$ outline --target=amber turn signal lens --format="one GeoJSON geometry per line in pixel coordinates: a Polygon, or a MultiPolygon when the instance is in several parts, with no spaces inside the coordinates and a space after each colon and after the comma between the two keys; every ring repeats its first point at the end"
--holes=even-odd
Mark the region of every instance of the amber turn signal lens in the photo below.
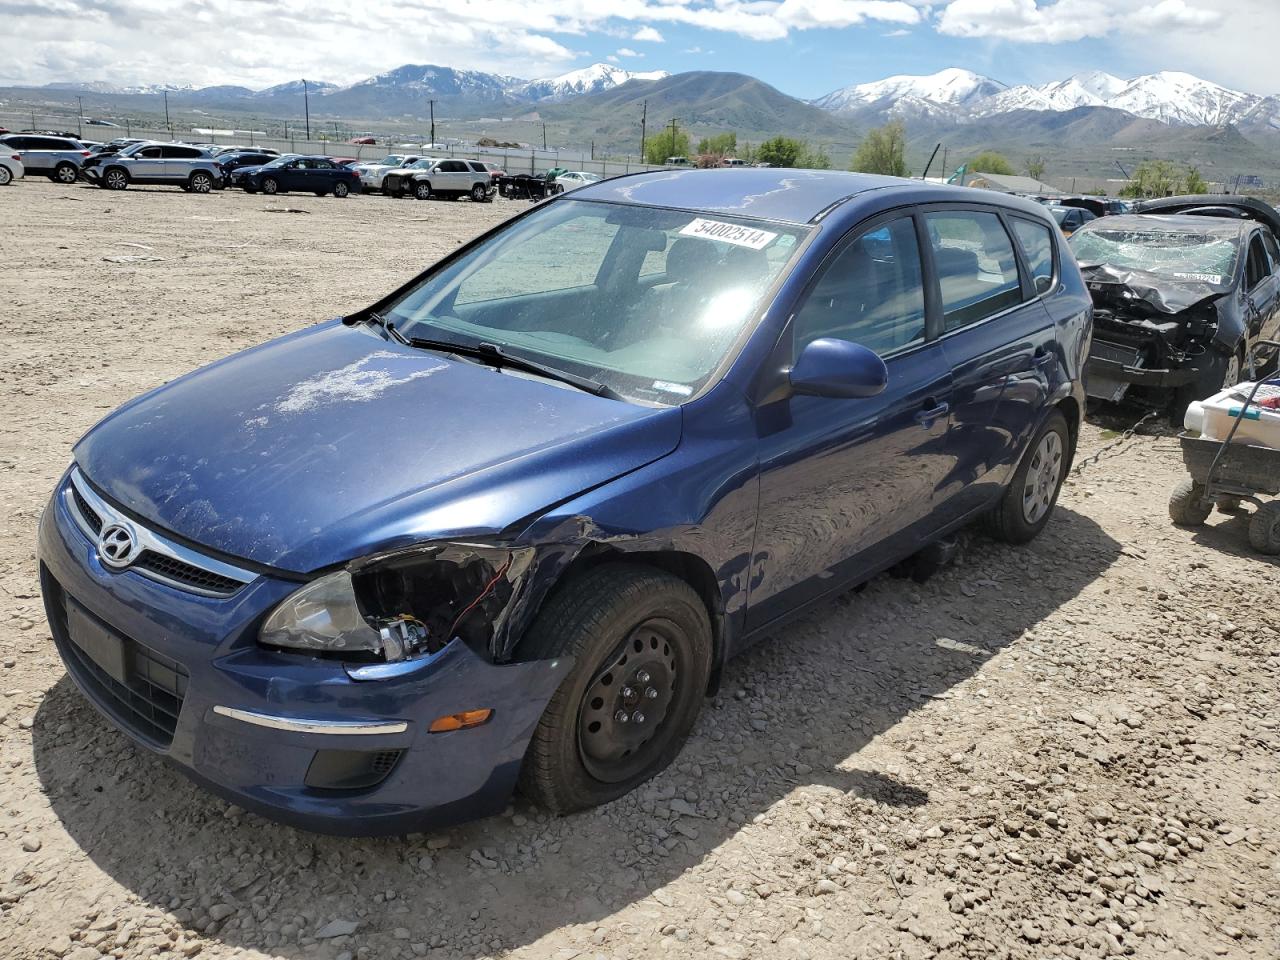
{"type": "Polygon", "coordinates": [[[466,711],[441,717],[432,722],[429,728],[429,733],[449,732],[479,726],[487,722],[493,714],[492,708],[466,711]]]}

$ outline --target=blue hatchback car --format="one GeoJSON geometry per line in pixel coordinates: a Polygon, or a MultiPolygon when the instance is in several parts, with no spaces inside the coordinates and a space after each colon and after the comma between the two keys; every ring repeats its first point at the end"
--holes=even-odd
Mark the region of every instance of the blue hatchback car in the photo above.
{"type": "Polygon", "coordinates": [[[224,359],[127,403],[82,438],[40,524],[39,564],[49,624],[68,671],[85,696],[134,740],[239,805],[317,831],[360,834],[408,832],[499,811],[517,784],[552,812],[576,810],[621,796],[673,760],[727,659],[807,607],[916,555],[976,518],[1011,543],[1032,539],[1049,520],[1081,426],[1092,304],[1073,259],[1042,205],[987,192],[845,173],[766,169],[658,172],[606,180],[536,206],[471,242],[369,308],[224,359]]]}

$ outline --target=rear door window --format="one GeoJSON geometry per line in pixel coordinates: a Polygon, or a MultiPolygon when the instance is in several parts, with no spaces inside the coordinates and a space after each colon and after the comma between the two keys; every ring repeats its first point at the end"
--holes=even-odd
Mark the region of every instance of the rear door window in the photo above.
{"type": "Polygon", "coordinates": [[[1251,290],[1271,274],[1271,266],[1259,234],[1255,233],[1250,240],[1248,257],[1246,269],[1246,287],[1251,290]]]}
{"type": "Polygon", "coordinates": [[[914,223],[910,217],[903,217],[863,233],[844,246],[823,269],[794,319],[794,342],[796,354],[808,343],[820,338],[833,338],[855,342],[884,356],[925,340],[925,306],[920,254],[914,223]]]}
{"type": "Polygon", "coordinates": [[[945,332],[949,332],[979,321],[1018,304],[1022,299],[1020,280],[1012,242],[999,217],[990,212],[958,210],[926,213],[926,224],[939,283],[945,332]]]}
{"type": "Polygon", "coordinates": [[[1051,229],[1046,224],[1015,217],[1012,223],[1029,269],[1036,292],[1041,295],[1051,289],[1055,272],[1054,249],[1051,229]]]}
{"type": "Polygon", "coordinates": [[[160,148],[161,156],[167,159],[193,159],[201,157],[202,153],[198,149],[187,147],[166,145],[160,148]]]}

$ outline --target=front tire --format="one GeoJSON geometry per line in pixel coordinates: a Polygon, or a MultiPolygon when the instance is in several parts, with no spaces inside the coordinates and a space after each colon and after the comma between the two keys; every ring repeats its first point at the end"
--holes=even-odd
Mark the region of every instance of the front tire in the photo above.
{"type": "Polygon", "coordinates": [[[1206,522],[1213,508],[1213,504],[1205,500],[1206,487],[1189,477],[1184,477],[1178,481],[1171,493],[1168,506],[1169,515],[1174,524],[1183,527],[1198,527],[1206,522]]]}
{"type": "Polygon", "coordinates": [[[191,192],[199,194],[208,194],[213,190],[214,182],[211,175],[202,171],[196,171],[191,174],[188,183],[188,187],[191,192]]]}
{"type": "Polygon", "coordinates": [[[1040,533],[1052,515],[1070,460],[1070,435],[1066,420],[1060,411],[1055,410],[1032,441],[1010,483],[995,508],[987,515],[985,525],[989,534],[996,539],[1015,544],[1027,543],[1040,533]]]}
{"type": "Polygon", "coordinates": [[[102,181],[104,186],[108,189],[117,191],[124,190],[129,186],[129,176],[127,172],[120,168],[110,168],[103,175],[102,181]]]}
{"type": "Polygon", "coordinates": [[[678,754],[698,714],[708,684],[712,650],[711,626],[706,608],[695,591],[683,581],[662,571],[640,565],[612,564],[588,571],[555,594],[538,617],[525,640],[529,657],[573,656],[576,662],[548,704],[529,744],[519,779],[524,794],[559,815],[594,806],[619,798],[666,767],[678,754]]]}
{"type": "Polygon", "coordinates": [[[1280,555],[1280,501],[1269,501],[1258,508],[1250,519],[1249,530],[1249,541],[1254,550],[1266,555],[1280,555]]]}
{"type": "Polygon", "coordinates": [[[57,165],[53,174],[53,179],[57,182],[66,185],[70,185],[75,183],[79,174],[78,169],[75,165],[68,162],[62,162],[57,165]]]}
{"type": "Polygon", "coordinates": [[[11,170],[6,166],[0,164],[0,186],[6,186],[12,181],[13,177],[11,170]]]}
{"type": "Polygon", "coordinates": [[[425,181],[419,181],[414,184],[413,193],[415,198],[419,200],[429,200],[432,194],[432,190],[429,182],[425,181]]]}
{"type": "Polygon", "coordinates": [[[1187,409],[1192,402],[1203,400],[1239,383],[1244,364],[1242,352],[1238,351],[1230,355],[1225,354],[1212,350],[1208,364],[1198,370],[1196,379],[1175,391],[1170,417],[1172,425],[1179,427],[1183,424],[1187,409]]]}

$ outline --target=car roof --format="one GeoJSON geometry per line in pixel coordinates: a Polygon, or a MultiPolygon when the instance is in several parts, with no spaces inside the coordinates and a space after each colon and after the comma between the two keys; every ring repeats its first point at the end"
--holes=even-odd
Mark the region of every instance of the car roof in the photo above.
{"type": "Polygon", "coordinates": [[[1113,215],[1091,221],[1081,229],[1102,230],[1128,230],[1140,232],[1160,231],[1236,237],[1258,225],[1255,221],[1225,217],[1217,217],[1194,214],[1175,214],[1165,215],[1153,214],[1127,214],[1113,215]]]}
{"type": "Polygon", "coordinates": [[[932,184],[922,181],[887,176],[834,171],[777,168],[711,169],[682,168],[621,176],[596,182],[573,191],[575,200],[598,200],[639,205],[667,207],[727,215],[800,223],[812,222],[835,205],[865,192],[889,190],[910,194],[903,202],[973,202],[999,205],[1041,217],[1046,215],[1039,204],[993,191],[932,184]]]}

